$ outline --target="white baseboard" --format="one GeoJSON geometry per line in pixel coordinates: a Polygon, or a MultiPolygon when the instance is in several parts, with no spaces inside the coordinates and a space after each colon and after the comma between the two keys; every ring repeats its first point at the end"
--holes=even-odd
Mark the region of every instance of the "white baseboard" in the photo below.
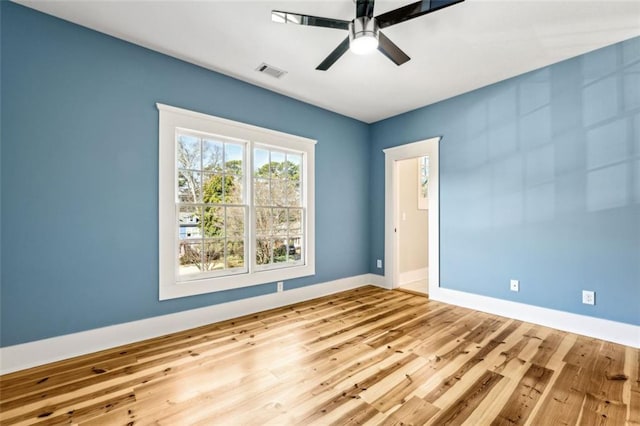
{"type": "Polygon", "coordinates": [[[245,315],[288,305],[371,284],[382,287],[383,277],[371,273],[303,287],[282,292],[269,294],[151,318],[84,331],[16,345],[0,348],[0,374],[4,374],[123,345],[217,322],[245,315]]]}
{"type": "Polygon", "coordinates": [[[438,287],[430,287],[429,295],[430,299],[467,308],[515,319],[604,340],[629,346],[640,349],[640,326],[566,312],[479,295],[438,287]]]}
{"type": "MultiPolygon", "coordinates": [[[[253,313],[288,305],[371,284],[383,288],[387,288],[384,275],[364,274],[276,293],[200,308],[71,334],[0,348],[0,374],[4,374],[151,338],[253,313]]],[[[520,320],[635,347],[640,349],[640,326],[622,323],[559,311],[437,287],[430,287],[430,299],[520,320]]]]}
{"type": "Polygon", "coordinates": [[[399,286],[413,282],[421,280],[428,280],[428,267],[424,267],[426,268],[422,268],[409,271],[401,272],[399,274],[398,284],[399,286]]]}
{"type": "Polygon", "coordinates": [[[369,278],[369,283],[376,286],[386,289],[391,289],[387,284],[385,280],[385,276],[381,275],[373,274],[368,274],[369,278]]]}

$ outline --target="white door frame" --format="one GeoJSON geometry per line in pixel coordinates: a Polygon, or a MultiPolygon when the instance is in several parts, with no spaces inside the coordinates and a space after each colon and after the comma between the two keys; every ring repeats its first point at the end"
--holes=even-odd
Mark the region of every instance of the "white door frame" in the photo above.
{"type": "Polygon", "coordinates": [[[385,157],[385,270],[384,280],[386,287],[390,289],[396,288],[398,283],[398,262],[396,258],[398,239],[396,230],[398,226],[398,216],[396,207],[398,200],[398,191],[397,184],[398,180],[397,161],[429,155],[429,199],[428,250],[429,264],[428,273],[429,277],[428,284],[430,295],[439,287],[439,248],[439,143],[442,137],[435,137],[425,140],[384,149],[385,157]]]}

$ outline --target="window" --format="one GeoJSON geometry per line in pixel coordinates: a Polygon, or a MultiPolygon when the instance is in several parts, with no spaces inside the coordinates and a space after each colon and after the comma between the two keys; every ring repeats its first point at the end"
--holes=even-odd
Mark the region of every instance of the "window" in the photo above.
{"type": "Polygon", "coordinates": [[[159,139],[159,291],[161,300],[272,282],[315,274],[314,243],[314,155],[315,141],[308,139],[168,106],[157,103],[160,118],[159,139]]]}

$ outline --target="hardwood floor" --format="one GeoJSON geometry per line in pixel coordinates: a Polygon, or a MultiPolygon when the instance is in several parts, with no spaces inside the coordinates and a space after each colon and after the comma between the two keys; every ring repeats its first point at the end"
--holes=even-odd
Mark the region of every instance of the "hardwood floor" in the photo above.
{"type": "Polygon", "coordinates": [[[405,425],[410,424],[529,425],[580,424],[640,425],[640,350],[448,305],[404,292],[365,287],[355,290],[27,370],[0,377],[0,424],[35,424],[136,425],[337,424],[405,425]]]}

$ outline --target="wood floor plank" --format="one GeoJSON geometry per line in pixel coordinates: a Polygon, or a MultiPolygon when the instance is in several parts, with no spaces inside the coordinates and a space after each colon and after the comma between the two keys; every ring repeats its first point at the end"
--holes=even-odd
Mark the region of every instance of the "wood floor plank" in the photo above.
{"type": "Polygon", "coordinates": [[[405,323],[400,327],[396,327],[389,330],[385,333],[367,341],[368,345],[375,348],[388,344],[391,341],[395,339],[400,335],[408,335],[412,336],[412,331],[418,328],[425,328],[429,327],[432,332],[436,332],[434,324],[443,324],[443,318],[447,317],[448,313],[446,307],[439,307],[416,318],[405,323]]]}
{"type": "Polygon", "coordinates": [[[503,378],[500,374],[487,370],[476,382],[463,393],[461,397],[454,402],[445,409],[434,419],[433,424],[440,425],[461,425],[489,393],[494,386],[503,378]]]}
{"type": "Polygon", "coordinates": [[[585,403],[584,402],[580,423],[582,425],[623,425],[626,419],[627,406],[621,402],[602,399],[587,392],[585,403]]]}
{"type": "Polygon", "coordinates": [[[496,332],[504,323],[506,319],[498,318],[490,318],[492,317],[486,319],[476,327],[470,331],[468,335],[463,336],[465,340],[477,343],[481,343],[486,337],[496,332]]]}
{"type": "Polygon", "coordinates": [[[504,371],[511,362],[515,360],[524,365],[526,361],[518,356],[528,344],[529,345],[532,339],[542,340],[535,336],[535,327],[531,327],[526,332],[525,330],[514,344],[504,349],[500,354],[501,358],[501,362],[493,367],[492,371],[505,375],[504,371]]]}
{"type": "Polygon", "coordinates": [[[557,424],[566,424],[575,423],[580,415],[586,395],[584,390],[588,376],[584,369],[572,364],[566,364],[562,370],[552,389],[543,402],[532,424],[540,424],[547,422],[557,424]]]}
{"type": "Polygon", "coordinates": [[[640,425],[640,391],[636,389],[632,389],[630,395],[630,404],[628,418],[628,423],[636,425],[640,425]]]}
{"type": "Polygon", "coordinates": [[[627,417],[629,425],[640,425],[640,351],[627,347],[626,352],[625,372],[629,377],[630,379],[626,385],[627,389],[626,395],[623,395],[623,401],[629,401],[628,415],[627,417]]]}
{"type": "Polygon", "coordinates": [[[385,368],[378,370],[361,381],[348,388],[340,390],[329,399],[316,408],[315,408],[301,417],[301,423],[305,424],[319,419],[328,413],[346,403],[352,399],[359,399],[361,393],[365,392],[370,387],[381,381],[383,379],[405,368],[409,364],[419,358],[418,355],[410,354],[405,356],[401,359],[385,368]]]}
{"type": "Polygon", "coordinates": [[[571,351],[568,352],[563,361],[567,363],[584,369],[587,371],[593,371],[594,368],[597,361],[597,356],[600,350],[600,348],[603,342],[599,340],[583,336],[579,336],[576,341],[574,346],[571,351]]]}
{"type": "Polygon", "coordinates": [[[552,331],[540,344],[538,351],[535,355],[531,360],[531,363],[540,366],[545,367],[550,360],[553,355],[557,350],[566,335],[566,333],[556,331],[552,331]]]}
{"type": "Polygon", "coordinates": [[[449,305],[407,293],[368,286],[166,335],[14,373],[0,377],[0,424],[6,425],[57,424],[115,425],[250,424],[273,425],[351,425],[496,424],[535,425],[560,424],[622,424],[640,426],[640,350],[449,305]]]}
{"type": "Polygon", "coordinates": [[[475,366],[483,361],[488,354],[496,349],[499,345],[503,344],[503,340],[513,332],[520,324],[517,322],[510,321],[507,328],[493,339],[492,339],[475,354],[471,359],[466,362],[452,374],[442,380],[439,386],[425,396],[425,400],[432,403],[434,402],[448,391],[452,387],[470,370],[475,366]]]}
{"type": "Polygon", "coordinates": [[[521,425],[525,423],[534,407],[537,404],[553,373],[554,372],[544,367],[533,364],[529,368],[524,376],[505,404],[502,410],[491,424],[497,426],[521,425]]]}
{"type": "MultiPolygon", "coordinates": [[[[287,414],[280,417],[280,421],[284,424],[298,424],[313,411],[319,409],[337,397],[343,397],[348,395],[359,400],[362,393],[368,390],[369,386],[376,383],[376,378],[382,379],[386,376],[385,372],[393,372],[395,365],[408,355],[403,351],[394,350],[398,347],[406,348],[416,343],[410,337],[404,336],[392,347],[375,349],[372,356],[362,357],[352,360],[345,370],[338,364],[330,377],[320,382],[307,375],[297,379],[306,382],[301,386],[290,379],[286,383],[296,383],[295,392],[292,398],[285,398],[280,401],[287,407],[287,414]],[[309,388],[306,384],[314,385],[309,388]]],[[[339,408],[348,402],[343,398],[339,408]]],[[[322,371],[319,378],[325,377],[322,371]]],[[[326,412],[331,413],[333,409],[326,412]]]]}
{"type": "Polygon", "coordinates": [[[387,392],[373,401],[372,405],[378,410],[385,413],[399,406],[403,406],[407,401],[407,397],[414,391],[424,384],[427,380],[435,375],[443,363],[436,365],[435,360],[430,360],[427,364],[422,366],[416,371],[408,375],[387,392]]]}
{"type": "MultiPolygon", "coordinates": [[[[334,424],[341,425],[361,425],[371,421],[380,415],[379,411],[378,411],[370,405],[364,402],[362,402],[352,409],[334,421],[334,424]]],[[[325,419],[320,419],[320,424],[326,424],[325,419]]]]}
{"type": "Polygon", "coordinates": [[[434,306],[430,315],[418,321],[406,324],[403,328],[404,332],[417,338],[421,337],[426,328],[434,331],[439,328],[448,326],[458,320],[459,318],[467,313],[463,310],[452,309],[445,305],[440,304],[434,306]]]}
{"type": "Polygon", "coordinates": [[[395,426],[418,425],[424,425],[440,411],[440,409],[418,397],[414,396],[407,401],[387,417],[384,421],[379,424],[382,426],[395,426]]]}
{"type": "Polygon", "coordinates": [[[589,374],[590,379],[586,387],[587,392],[601,399],[621,402],[625,383],[630,379],[625,373],[624,369],[625,361],[625,347],[623,346],[608,342],[602,342],[600,351],[596,355],[596,360],[592,370],[589,374]]]}
{"type": "Polygon", "coordinates": [[[416,348],[416,352],[427,358],[435,355],[441,352],[442,348],[453,341],[457,341],[470,331],[477,323],[477,317],[471,312],[467,312],[452,322],[442,323],[440,327],[436,327],[430,328],[433,332],[429,335],[421,339],[421,344],[416,348]]]}

